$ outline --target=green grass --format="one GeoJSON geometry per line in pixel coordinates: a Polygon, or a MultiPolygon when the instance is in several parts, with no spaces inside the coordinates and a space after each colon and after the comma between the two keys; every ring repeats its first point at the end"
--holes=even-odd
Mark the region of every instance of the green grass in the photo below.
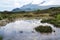
{"type": "Polygon", "coordinates": [[[44,23],[48,22],[46,23],[50,23],[54,25],[56,25],[54,26],[60,28],[60,14],[57,14],[57,16],[56,14],[54,19],[51,19],[43,20],[40,22],[44,23]]]}
{"type": "Polygon", "coordinates": [[[21,18],[32,19],[43,19],[42,23],[43,22],[45,22],[53,24],[57,27],[58,25],[60,28],[60,13],[58,11],[57,13],[52,11],[52,13],[50,12],[43,12],[46,10],[40,11],[42,10],[35,12],[36,11],[32,12],[1,12],[0,15],[0,20],[6,19],[10,22],[15,21],[13,20],[21,18]]]}
{"type": "Polygon", "coordinates": [[[3,38],[4,37],[0,36],[0,40],[3,40],[3,38]]]}
{"type": "Polygon", "coordinates": [[[35,14],[34,12],[24,13],[17,13],[19,12],[13,13],[14,12],[10,13],[9,12],[7,13],[0,13],[0,20],[7,19],[11,19],[22,18],[45,18],[46,20],[46,16],[48,18],[50,18],[49,13],[41,14],[43,13],[35,14]]]}
{"type": "Polygon", "coordinates": [[[51,33],[52,32],[52,28],[49,26],[39,26],[35,28],[36,31],[42,33],[51,33]]]}

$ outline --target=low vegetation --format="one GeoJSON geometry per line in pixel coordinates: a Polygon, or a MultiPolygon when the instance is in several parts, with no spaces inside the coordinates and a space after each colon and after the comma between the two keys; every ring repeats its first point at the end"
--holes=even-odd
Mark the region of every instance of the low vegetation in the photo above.
{"type": "Polygon", "coordinates": [[[36,31],[42,33],[51,33],[53,31],[51,27],[49,26],[39,26],[35,28],[36,31]]]}
{"type": "MultiPolygon", "coordinates": [[[[29,12],[22,11],[18,12],[7,12],[9,11],[0,12],[0,20],[5,20],[6,18],[7,22],[11,22],[15,20],[16,19],[23,18],[34,19],[32,18],[36,19],[34,18],[39,19],[43,19],[42,23],[43,22],[47,22],[53,24],[57,27],[60,27],[60,7],[54,7],[56,8],[53,7],[48,9],[42,10],[30,11],[31,12],[27,11],[29,12]]],[[[0,23],[2,26],[1,22],[0,23]]],[[[4,23],[3,21],[2,23],[4,23]]]]}
{"type": "Polygon", "coordinates": [[[3,40],[3,38],[4,37],[0,36],[0,40],[3,40]]]}
{"type": "Polygon", "coordinates": [[[49,19],[40,21],[43,23],[48,22],[46,23],[51,23],[52,24],[56,26],[54,27],[59,27],[60,29],[60,14],[57,13],[54,17],[56,18],[53,19],[49,19]]]}

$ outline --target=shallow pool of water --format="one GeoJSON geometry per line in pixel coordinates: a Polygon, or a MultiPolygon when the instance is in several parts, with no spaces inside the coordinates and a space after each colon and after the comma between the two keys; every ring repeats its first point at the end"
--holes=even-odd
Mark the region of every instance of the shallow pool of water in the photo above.
{"type": "Polygon", "coordinates": [[[51,24],[45,23],[41,23],[42,18],[41,20],[33,19],[31,20],[18,20],[14,22],[7,24],[7,25],[0,28],[0,35],[4,36],[3,37],[3,40],[60,40],[60,28],[56,28],[51,24]],[[47,33],[43,34],[36,32],[34,28],[38,26],[40,25],[47,26],[45,25],[50,26],[57,32],[53,32],[49,34],[47,33]]]}

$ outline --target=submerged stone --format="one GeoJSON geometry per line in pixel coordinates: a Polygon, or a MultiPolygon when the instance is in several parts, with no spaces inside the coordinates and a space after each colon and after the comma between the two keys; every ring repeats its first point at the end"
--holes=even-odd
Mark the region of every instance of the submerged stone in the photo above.
{"type": "Polygon", "coordinates": [[[35,33],[33,30],[32,33],[35,33]]]}
{"type": "Polygon", "coordinates": [[[23,31],[20,31],[20,33],[23,33],[23,31]]]}

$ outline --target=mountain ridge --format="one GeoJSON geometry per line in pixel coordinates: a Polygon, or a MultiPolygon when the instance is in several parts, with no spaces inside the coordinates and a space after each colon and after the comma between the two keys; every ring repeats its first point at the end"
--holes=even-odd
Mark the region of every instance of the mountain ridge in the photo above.
{"type": "Polygon", "coordinates": [[[32,11],[40,9],[41,10],[47,9],[53,7],[60,7],[59,5],[52,5],[44,6],[40,6],[36,4],[30,4],[32,3],[25,5],[20,8],[16,8],[12,10],[13,12],[18,11],[32,11]]]}

